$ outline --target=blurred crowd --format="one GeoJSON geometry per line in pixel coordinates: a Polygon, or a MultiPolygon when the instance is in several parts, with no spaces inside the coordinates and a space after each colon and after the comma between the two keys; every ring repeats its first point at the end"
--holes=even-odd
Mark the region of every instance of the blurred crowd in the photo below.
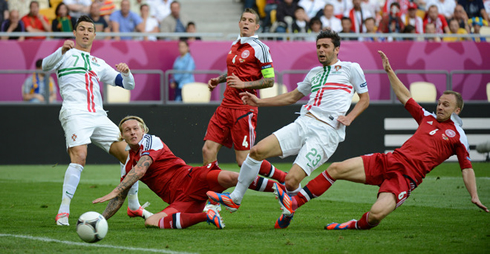
{"type": "MultiPolygon", "coordinates": [[[[196,33],[196,24],[180,13],[181,6],[180,2],[169,0],[33,0],[0,0],[0,23],[2,32],[72,32],[77,19],[83,15],[88,15],[94,20],[97,32],[134,32],[157,33],[196,33]]],[[[108,36],[98,39],[129,40],[158,40],[155,35],[132,37],[108,36]]],[[[45,39],[45,36],[26,36],[2,36],[2,40],[16,40],[45,39]]],[[[189,35],[183,39],[190,40],[201,40],[198,36],[189,35]]]]}
{"type": "MultiPolygon", "coordinates": [[[[372,37],[368,36],[345,36],[345,40],[376,41],[384,41],[401,40],[402,37],[380,36],[379,34],[402,33],[417,34],[435,34],[423,38],[407,37],[406,40],[451,41],[468,40],[485,41],[485,37],[439,37],[438,34],[478,34],[489,25],[490,0],[242,0],[245,8],[255,8],[261,16],[261,32],[278,33],[317,33],[323,29],[331,29],[343,34],[378,34],[372,37]]],[[[196,33],[196,24],[180,13],[181,5],[178,1],[164,0],[0,0],[0,23],[2,32],[71,32],[78,17],[88,15],[95,21],[97,32],[122,32],[169,33],[175,32],[188,33],[196,33]]],[[[160,39],[152,35],[135,37],[108,36],[100,39],[129,40],[155,40],[160,39]]],[[[2,36],[3,40],[45,39],[45,36],[2,36]]],[[[201,38],[189,35],[186,40],[198,40],[201,38]]],[[[313,36],[304,38],[314,40],[313,36]]]]}
{"type": "MultiPolygon", "coordinates": [[[[440,34],[479,34],[483,27],[488,27],[489,22],[490,0],[243,0],[244,7],[256,7],[261,17],[262,32],[281,33],[317,33],[323,29],[331,29],[343,34],[380,34],[401,33],[424,34],[434,34],[434,36],[426,36],[420,39],[415,39],[415,36],[407,37],[406,40],[450,41],[468,40],[485,41],[485,37],[476,37],[470,38],[438,36],[440,34]]],[[[350,36],[344,38],[347,40],[376,41],[383,41],[402,40],[399,37],[382,36],[378,35],[374,37],[364,36],[357,38],[350,36]]]]}

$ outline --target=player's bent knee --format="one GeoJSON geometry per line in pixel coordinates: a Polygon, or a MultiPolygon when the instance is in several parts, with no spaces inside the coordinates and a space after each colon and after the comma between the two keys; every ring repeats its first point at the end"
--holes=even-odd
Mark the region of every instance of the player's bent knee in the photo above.
{"type": "Polygon", "coordinates": [[[342,163],[337,162],[333,162],[327,169],[327,171],[330,176],[335,179],[340,179],[344,172],[342,165],[342,163]]]}
{"type": "Polygon", "coordinates": [[[287,174],[285,180],[285,185],[287,189],[291,191],[296,190],[299,186],[299,185],[302,180],[292,174],[287,174]]]}
{"type": "Polygon", "coordinates": [[[265,152],[260,149],[260,146],[255,146],[251,148],[249,156],[250,157],[255,160],[260,161],[266,159],[265,156],[265,152]]]}

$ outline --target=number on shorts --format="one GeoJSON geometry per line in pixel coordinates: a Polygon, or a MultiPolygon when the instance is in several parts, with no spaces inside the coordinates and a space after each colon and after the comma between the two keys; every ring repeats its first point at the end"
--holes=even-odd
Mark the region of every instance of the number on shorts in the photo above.
{"type": "Polygon", "coordinates": [[[71,55],[76,58],[76,60],[73,66],[74,67],[75,67],[79,59],[79,56],[75,55],[71,55]]]}
{"type": "Polygon", "coordinates": [[[245,147],[249,148],[248,147],[249,145],[247,139],[247,135],[246,136],[245,134],[244,139],[242,143],[242,146],[245,147]]]}
{"type": "MultiPolygon", "coordinates": [[[[319,162],[320,162],[321,158],[321,157],[318,153],[318,151],[314,148],[312,148],[310,152],[306,154],[306,159],[307,157],[308,161],[312,163],[313,167],[316,167],[319,162]]],[[[311,167],[310,163],[306,164],[310,167],[311,167]]]]}

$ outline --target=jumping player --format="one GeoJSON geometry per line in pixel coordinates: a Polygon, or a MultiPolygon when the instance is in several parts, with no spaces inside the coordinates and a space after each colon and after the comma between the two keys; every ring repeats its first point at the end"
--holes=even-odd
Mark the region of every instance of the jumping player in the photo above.
{"type": "MultiPolygon", "coordinates": [[[[316,38],[317,57],[322,66],[313,68],[306,76],[304,80],[298,84],[298,88],[288,93],[269,98],[259,99],[254,95],[244,92],[240,94],[244,103],[253,106],[280,106],[293,104],[305,96],[310,95],[308,103],[302,107],[301,114],[296,121],[275,132],[258,143],[251,150],[240,170],[240,178],[243,172],[250,172],[247,176],[247,182],[253,181],[264,159],[276,156],[285,157],[292,155],[298,155],[286,177],[286,189],[291,196],[300,191],[300,182],[313,171],[328,160],[336,150],[338,143],[343,141],[345,137],[345,127],[350,125],[354,119],[364,111],[369,106],[369,96],[365,76],[358,63],[340,61],[337,57],[340,49],[340,38],[338,34],[330,30],[324,30],[316,38]],[[360,100],[350,113],[346,115],[355,92],[359,94],[360,100]]],[[[236,188],[230,195],[208,192],[210,198],[221,203],[235,212],[238,208],[246,190],[240,180],[236,188]]]]}
{"type": "MultiPolygon", "coordinates": [[[[268,88],[274,86],[274,72],[272,60],[268,46],[259,40],[255,33],[259,28],[259,16],[254,10],[247,8],[242,14],[239,22],[240,34],[237,40],[233,42],[227,57],[227,74],[209,80],[208,86],[211,91],[220,83],[227,82],[223,100],[210,120],[208,125],[206,134],[204,138],[205,142],[202,149],[203,159],[203,166],[217,160],[217,155],[222,146],[230,148],[234,146],[237,162],[240,167],[255,142],[256,128],[258,110],[256,106],[243,105],[239,93],[245,91],[256,94],[256,89],[268,88]]],[[[260,169],[260,174],[284,182],[286,173],[276,169],[269,162],[265,161],[260,169]]],[[[245,186],[251,185],[248,181],[245,186]]]]}
{"type": "MultiPolygon", "coordinates": [[[[122,205],[131,186],[139,180],[143,182],[165,202],[169,204],[164,210],[147,218],[145,222],[145,226],[156,226],[162,228],[168,228],[179,229],[188,227],[200,222],[206,221],[221,229],[224,225],[218,211],[214,208],[209,209],[206,213],[202,212],[207,200],[206,190],[222,191],[237,184],[239,173],[221,170],[216,161],[200,167],[193,167],[188,165],[180,158],[175,156],[168,147],[160,138],[147,134],[149,130],[141,117],[127,116],[121,120],[119,126],[122,137],[128,143],[129,157],[125,169],[127,173],[116,188],[106,196],[96,199],[92,203],[98,203],[110,200],[108,205],[103,214],[106,219],[112,217],[122,205]]],[[[254,190],[272,192],[274,181],[258,177],[249,187],[254,190]]]]}
{"type": "Polygon", "coordinates": [[[295,196],[291,198],[279,187],[276,194],[283,209],[283,213],[277,223],[283,228],[287,227],[296,209],[312,199],[321,195],[337,180],[346,180],[354,182],[380,186],[377,200],[368,212],[362,215],[361,220],[353,220],[343,223],[331,223],[324,228],[328,230],[351,229],[369,229],[378,225],[380,221],[402,204],[416,187],[421,184],[427,173],[453,155],[457,156],[462,172],[463,181],[470,195],[472,203],[488,213],[489,211],[479,200],[474,172],[469,157],[469,147],[465,133],[461,127],[462,122],[458,115],[463,107],[463,99],[459,93],[452,91],[445,91],[438,100],[437,113],[430,113],[424,109],[412,99],[409,91],[396,75],[390,65],[387,57],[383,52],[378,51],[383,61],[383,66],[388,75],[391,86],[399,100],[419,125],[414,135],[392,153],[381,154],[377,153],[349,159],[339,163],[333,163],[323,172],[311,181],[295,196]]]}
{"type": "MultiPolygon", "coordinates": [[[[79,183],[81,174],[86,162],[87,152],[87,145],[91,143],[95,144],[118,159],[123,167],[127,157],[126,143],[118,141],[119,132],[117,126],[108,118],[105,110],[103,109],[99,81],[108,84],[130,90],[134,89],[135,83],[129,68],[125,63],[115,64],[117,72],[103,60],[89,54],[96,34],[94,21],[87,16],[81,16],[74,27],[73,33],[75,37],[75,42],[66,39],[62,47],[58,48],[54,53],[43,59],[41,68],[45,71],[56,70],[61,94],[63,101],[59,117],[60,121],[65,133],[66,145],[71,162],[66,170],[62,193],[62,201],[56,219],[56,225],[69,225],[70,204],[79,183]]],[[[140,206],[137,194],[138,187],[136,183],[129,194],[128,211],[128,216],[147,216],[152,215],[140,206]]]]}

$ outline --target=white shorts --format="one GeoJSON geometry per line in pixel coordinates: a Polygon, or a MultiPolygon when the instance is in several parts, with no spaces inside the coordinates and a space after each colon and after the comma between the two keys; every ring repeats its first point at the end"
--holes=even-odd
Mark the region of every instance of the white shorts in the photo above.
{"type": "Polygon", "coordinates": [[[283,154],[279,157],[284,158],[293,155],[297,155],[294,163],[301,167],[308,176],[316,169],[322,165],[332,156],[341,140],[337,131],[332,127],[312,117],[306,116],[300,116],[292,123],[284,127],[273,133],[278,140],[283,154]]]}
{"type": "Polygon", "coordinates": [[[106,114],[96,113],[82,112],[74,110],[62,109],[60,112],[59,119],[64,130],[67,149],[73,147],[93,143],[103,149],[104,151],[109,152],[111,144],[119,140],[120,132],[118,127],[108,118],[106,114]]]}

